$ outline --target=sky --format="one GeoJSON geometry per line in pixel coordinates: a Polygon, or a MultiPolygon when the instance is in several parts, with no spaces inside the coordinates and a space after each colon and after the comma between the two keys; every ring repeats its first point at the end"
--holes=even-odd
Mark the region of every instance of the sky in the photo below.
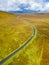
{"type": "Polygon", "coordinates": [[[0,0],[0,10],[3,11],[18,11],[29,10],[33,10],[43,12],[49,12],[49,0],[0,0]]]}

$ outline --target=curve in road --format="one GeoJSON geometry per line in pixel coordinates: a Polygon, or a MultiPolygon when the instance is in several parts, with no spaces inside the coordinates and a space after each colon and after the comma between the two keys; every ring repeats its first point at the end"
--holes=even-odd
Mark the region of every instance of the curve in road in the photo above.
{"type": "Polygon", "coordinates": [[[32,26],[34,30],[34,31],[31,37],[19,48],[12,53],[0,62],[0,65],[4,64],[4,63],[16,54],[28,44],[31,40],[32,39],[34,38],[36,34],[36,30],[35,26],[32,26]]]}

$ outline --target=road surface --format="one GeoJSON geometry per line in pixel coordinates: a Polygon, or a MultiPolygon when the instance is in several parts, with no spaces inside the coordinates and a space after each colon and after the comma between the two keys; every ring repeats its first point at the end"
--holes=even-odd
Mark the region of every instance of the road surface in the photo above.
{"type": "Polygon", "coordinates": [[[28,44],[29,44],[29,43],[33,38],[34,40],[34,38],[36,34],[36,30],[35,26],[32,26],[33,30],[34,30],[32,35],[31,36],[22,46],[17,49],[12,53],[0,62],[0,65],[2,65],[8,60],[16,54],[21,50],[28,44]]]}

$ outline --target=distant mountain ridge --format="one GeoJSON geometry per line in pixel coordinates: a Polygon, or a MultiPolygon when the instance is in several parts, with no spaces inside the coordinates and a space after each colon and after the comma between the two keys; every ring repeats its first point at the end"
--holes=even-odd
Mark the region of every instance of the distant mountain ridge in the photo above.
{"type": "Polygon", "coordinates": [[[30,10],[21,10],[19,11],[8,11],[11,13],[31,13],[34,12],[32,13],[36,12],[35,13],[40,11],[30,10]]]}

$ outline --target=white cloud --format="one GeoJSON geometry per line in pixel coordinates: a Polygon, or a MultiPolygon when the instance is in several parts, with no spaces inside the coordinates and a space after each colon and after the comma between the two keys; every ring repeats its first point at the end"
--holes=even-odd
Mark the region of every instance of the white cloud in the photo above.
{"type": "Polygon", "coordinates": [[[45,10],[49,10],[49,2],[45,4],[45,10]]]}
{"type": "Polygon", "coordinates": [[[16,8],[16,11],[20,11],[18,10],[22,11],[22,9],[20,8],[16,8]]]}
{"type": "Polygon", "coordinates": [[[49,11],[49,2],[44,2],[44,0],[0,0],[0,10],[6,10],[4,11],[15,10],[21,10],[20,6],[23,7],[23,5],[20,4],[24,4],[25,5],[24,8],[24,9],[29,10],[40,10],[41,12],[45,11],[49,11]],[[27,7],[27,5],[28,5],[28,6],[27,7]]]}

